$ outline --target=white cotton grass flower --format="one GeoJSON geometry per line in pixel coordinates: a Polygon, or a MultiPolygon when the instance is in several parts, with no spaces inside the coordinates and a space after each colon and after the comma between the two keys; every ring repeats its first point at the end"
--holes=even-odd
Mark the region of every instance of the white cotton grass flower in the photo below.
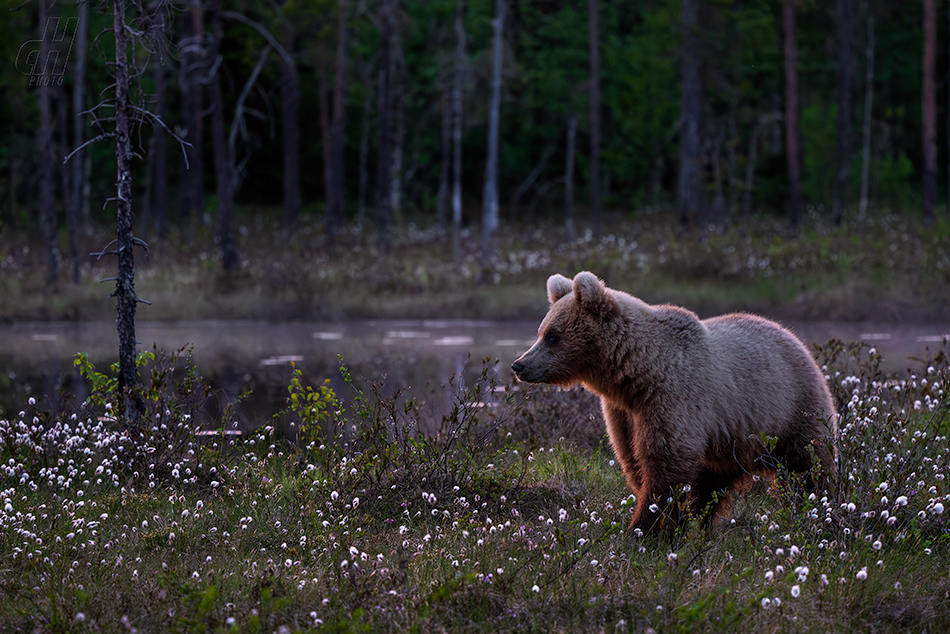
{"type": "Polygon", "coordinates": [[[801,590],[799,585],[795,585],[791,587],[790,593],[793,598],[799,598],[801,593],[801,590]]]}
{"type": "Polygon", "coordinates": [[[856,573],[856,579],[862,581],[866,580],[868,575],[866,566],[856,573]]]}

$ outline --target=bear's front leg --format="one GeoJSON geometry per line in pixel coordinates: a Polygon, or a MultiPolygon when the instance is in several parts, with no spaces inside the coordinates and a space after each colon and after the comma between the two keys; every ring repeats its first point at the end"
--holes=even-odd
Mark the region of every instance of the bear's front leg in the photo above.
{"type": "Polygon", "coordinates": [[[637,508],[630,526],[631,531],[638,529],[643,532],[659,532],[676,528],[684,522],[689,514],[689,503],[682,490],[683,485],[694,483],[701,466],[695,452],[668,432],[664,425],[655,422],[638,430],[638,445],[636,455],[642,481],[637,508]]]}
{"type": "Polygon", "coordinates": [[[665,479],[645,478],[635,513],[628,530],[633,531],[638,529],[644,533],[657,533],[672,529],[680,525],[685,518],[682,507],[681,500],[677,499],[676,486],[673,481],[665,479]]]}
{"type": "Polygon", "coordinates": [[[609,438],[612,448],[630,488],[639,496],[643,486],[641,470],[635,454],[634,424],[632,416],[624,410],[609,403],[606,399],[602,399],[602,406],[609,438]]]}

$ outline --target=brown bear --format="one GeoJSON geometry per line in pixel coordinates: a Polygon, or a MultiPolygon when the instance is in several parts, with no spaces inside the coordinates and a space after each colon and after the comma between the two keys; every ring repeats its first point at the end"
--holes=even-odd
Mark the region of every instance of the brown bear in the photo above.
{"type": "Polygon", "coordinates": [[[734,493],[746,486],[754,474],[773,474],[781,463],[792,472],[812,474],[813,456],[821,462],[818,477],[806,480],[814,489],[823,486],[836,472],[833,446],[837,428],[837,415],[824,376],[805,347],[792,333],[773,321],[748,314],[730,314],[701,321],[693,312],[670,305],[652,306],[626,293],[609,289],[591,272],[581,272],[572,280],[555,274],[546,281],[550,308],[539,328],[537,342],[511,366],[520,381],[568,386],[580,384],[600,397],[609,439],[629,484],[639,498],[630,528],[648,532],[673,527],[690,516],[702,516],[707,527],[728,510],[734,493]],[[687,492],[688,514],[672,502],[679,488],[687,492]]]}

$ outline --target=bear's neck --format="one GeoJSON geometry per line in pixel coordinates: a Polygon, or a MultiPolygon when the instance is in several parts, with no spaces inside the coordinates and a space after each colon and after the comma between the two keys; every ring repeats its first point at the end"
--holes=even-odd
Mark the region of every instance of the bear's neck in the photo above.
{"type": "Polygon", "coordinates": [[[662,371],[664,364],[660,357],[663,353],[661,326],[650,307],[642,303],[635,320],[625,319],[619,321],[616,328],[611,334],[611,346],[605,346],[605,360],[582,384],[590,391],[632,411],[641,410],[661,394],[663,383],[662,371]]]}

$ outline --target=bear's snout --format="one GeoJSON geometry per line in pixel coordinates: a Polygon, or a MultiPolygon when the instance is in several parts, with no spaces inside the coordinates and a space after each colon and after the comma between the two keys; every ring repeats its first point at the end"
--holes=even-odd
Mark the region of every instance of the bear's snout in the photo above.
{"type": "Polygon", "coordinates": [[[511,368],[516,377],[520,380],[526,382],[537,382],[537,378],[531,375],[537,373],[532,373],[521,359],[517,359],[512,365],[511,368]]]}
{"type": "Polygon", "coordinates": [[[524,361],[527,353],[512,364],[511,368],[513,372],[520,381],[531,383],[540,383],[544,382],[545,376],[545,372],[539,364],[524,361]]]}

